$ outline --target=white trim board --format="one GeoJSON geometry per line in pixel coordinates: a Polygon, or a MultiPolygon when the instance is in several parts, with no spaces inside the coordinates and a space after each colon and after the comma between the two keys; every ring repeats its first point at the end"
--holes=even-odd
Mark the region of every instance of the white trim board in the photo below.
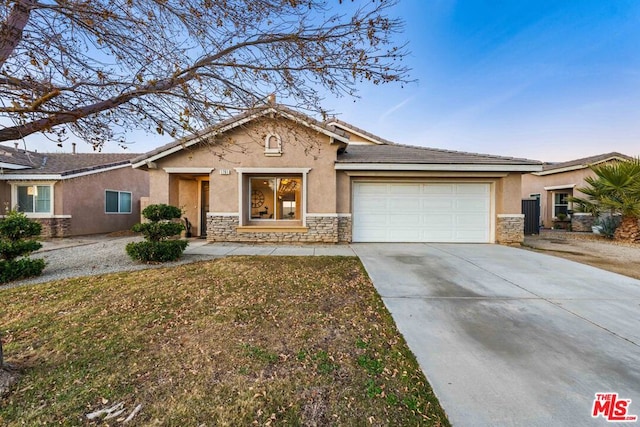
{"type": "Polygon", "coordinates": [[[335,163],[335,170],[345,170],[396,171],[458,171],[481,172],[529,172],[538,171],[543,167],[540,165],[497,165],[475,164],[421,164],[399,163],[335,163]]]}

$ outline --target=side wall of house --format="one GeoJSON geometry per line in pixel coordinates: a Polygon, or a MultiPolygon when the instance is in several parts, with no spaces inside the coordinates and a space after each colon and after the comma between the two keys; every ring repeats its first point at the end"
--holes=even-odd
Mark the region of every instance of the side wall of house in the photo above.
{"type": "Polygon", "coordinates": [[[140,221],[140,198],[149,195],[149,175],[143,171],[135,170],[129,166],[122,168],[58,182],[54,189],[56,197],[55,210],[55,215],[71,216],[68,236],[115,232],[116,231],[128,230],[136,223],[140,221]],[[105,206],[106,190],[130,192],[132,202],[131,213],[105,213],[105,206]]]}
{"type": "Polygon", "coordinates": [[[555,191],[564,191],[562,190],[545,190],[544,187],[566,187],[571,194],[575,197],[584,197],[584,194],[578,191],[578,188],[584,187],[586,184],[584,180],[587,177],[594,176],[593,172],[587,168],[583,169],[540,176],[529,174],[523,175],[521,197],[524,199],[529,198],[533,194],[540,194],[541,216],[542,225],[547,228],[553,226],[553,211],[554,195],[555,191]]]}

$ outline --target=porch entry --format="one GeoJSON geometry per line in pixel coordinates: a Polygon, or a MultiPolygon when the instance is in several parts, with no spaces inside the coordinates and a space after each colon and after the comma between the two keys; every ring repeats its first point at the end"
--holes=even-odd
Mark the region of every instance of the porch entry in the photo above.
{"type": "Polygon", "coordinates": [[[200,238],[206,238],[207,234],[207,212],[209,212],[209,195],[210,181],[201,181],[200,202],[200,238]]]}

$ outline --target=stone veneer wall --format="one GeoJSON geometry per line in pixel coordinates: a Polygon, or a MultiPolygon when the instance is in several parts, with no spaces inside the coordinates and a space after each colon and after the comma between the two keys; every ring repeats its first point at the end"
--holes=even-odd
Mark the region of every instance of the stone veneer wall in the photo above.
{"type": "Polygon", "coordinates": [[[352,239],[352,218],[350,214],[344,214],[338,216],[338,242],[343,243],[351,243],[352,239]]]}
{"type": "Polygon", "coordinates": [[[571,231],[580,232],[592,232],[592,227],[594,223],[594,219],[591,213],[575,213],[571,215],[571,231]]]}
{"type": "Polygon", "coordinates": [[[63,218],[32,218],[36,221],[40,223],[42,227],[40,237],[45,238],[69,237],[71,230],[71,217],[65,217],[63,218]]]}
{"type": "Polygon", "coordinates": [[[339,217],[335,215],[311,215],[307,216],[307,231],[288,231],[242,232],[238,233],[235,228],[239,226],[239,217],[236,215],[215,215],[207,214],[207,240],[214,242],[226,241],[229,242],[254,242],[269,243],[292,242],[290,243],[304,242],[337,243],[339,240],[339,217]]]}
{"type": "Polygon", "coordinates": [[[496,222],[496,242],[502,244],[521,244],[524,240],[524,214],[498,214],[496,222]]]}

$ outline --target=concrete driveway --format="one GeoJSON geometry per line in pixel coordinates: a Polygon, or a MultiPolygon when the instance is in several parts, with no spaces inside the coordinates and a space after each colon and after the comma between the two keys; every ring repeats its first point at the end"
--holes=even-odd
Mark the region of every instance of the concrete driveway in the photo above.
{"type": "Polygon", "coordinates": [[[354,249],[423,369],[454,426],[571,426],[612,425],[602,417],[591,418],[595,393],[618,393],[618,399],[631,399],[627,415],[640,415],[640,281],[570,261],[529,251],[496,245],[434,244],[352,244],[354,249]]]}

